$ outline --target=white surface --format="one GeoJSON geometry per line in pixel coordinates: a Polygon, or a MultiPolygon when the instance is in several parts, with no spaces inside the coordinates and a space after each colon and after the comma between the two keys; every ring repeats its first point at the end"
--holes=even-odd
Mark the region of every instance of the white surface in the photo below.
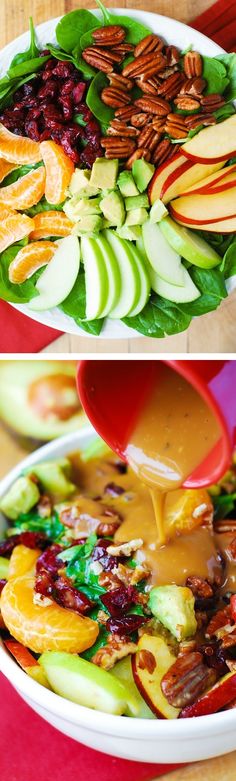
{"type": "MultiPolygon", "coordinates": [[[[173,19],[156,14],[143,11],[136,11],[129,9],[117,9],[117,13],[125,14],[135,18],[148,26],[155,32],[163,36],[168,43],[173,44],[183,49],[192,44],[194,48],[203,54],[213,57],[224,50],[218,45],[197,31],[173,19]]],[[[78,327],[72,319],[56,308],[47,311],[41,314],[32,313],[26,305],[12,305],[17,309],[32,319],[61,331],[79,336],[92,336],[78,327]]],[[[130,329],[118,320],[114,321],[107,320],[99,338],[115,339],[143,337],[136,330],[130,329]]],[[[13,56],[19,51],[26,49],[28,45],[29,33],[24,33],[5,47],[1,53],[1,63],[2,75],[6,71],[13,56]]],[[[39,25],[36,29],[39,43],[44,47],[49,40],[56,43],[55,28],[60,17],[39,25]]],[[[99,16],[99,11],[93,12],[99,16]]]]}
{"type": "MultiPolygon", "coordinates": [[[[68,701],[43,687],[22,671],[0,642],[0,669],[27,703],[48,722],[65,734],[91,747],[115,756],[138,761],[153,762],[192,762],[230,752],[236,748],[236,710],[234,709],[213,715],[183,720],[147,720],[116,716],[92,710],[68,701]]],[[[1,481],[0,496],[4,495],[23,468],[30,467],[39,462],[48,459],[59,458],[78,449],[83,449],[95,435],[90,426],[77,433],[68,435],[43,447],[29,456],[9,473],[7,477],[1,481]]],[[[4,520],[2,515],[0,522],[3,528],[4,520]]]]}

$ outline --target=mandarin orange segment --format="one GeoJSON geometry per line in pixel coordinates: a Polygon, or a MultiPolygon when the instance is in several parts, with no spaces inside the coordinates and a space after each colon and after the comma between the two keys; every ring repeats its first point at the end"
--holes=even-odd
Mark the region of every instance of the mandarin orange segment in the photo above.
{"type": "Polygon", "coordinates": [[[80,653],[93,645],[98,635],[98,624],[94,621],[87,617],[83,617],[72,611],[61,607],[54,603],[47,605],[34,604],[34,578],[26,576],[9,580],[3,589],[1,595],[1,610],[4,621],[9,631],[14,638],[34,652],[39,653],[50,650],[66,651],[70,653],[80,653]]]}
{"type": "Polygon", "coordinates": [[[18,167],[16,164],[12,163],[0,158],[0,182],[2,182],[6,176],[18,167]]]}
{"type": "Polygon", "coordinates": [[[203,489],[190,489],[182,490],[175,503],[170,506],[168,511],[168,502],[167,500],[166,513],[166,521],[168,530],[168,534],[172,535],[178,533],[187,533],[191,531],[195,528],[203,524],[210,524],[212,519],[213,509],[211,499],[206,489],[202,488],[203,489]]]}
{"type": "Polygon", "coordinates": [[[35,271],[49,263],[55,253],[56,249],[58,249],[57,244],[49,241],[39,241],[30,243],[21,249],[11,263],[10,263],[8,271],[9,279],[12,283],[19,284],[30,278],[35,271]]]}
{"type": "Polygon", "coordinates": [[[33,575],[35,570],[35,565],[38,558],[41,554],[41,549],[31,549],[26,547],[25,545],[19,544],[14,548],[10,558],[9,566],[8,579],[16,578],[23,576],[27,574],[33,575]]]}
{"type": "MultiPolygon", "coordinates": [[[[25,215],[12,212],[9,211],[9,214],[0,220],[0,253],[7,248],[7,247],[16,242],[19,241],[29,235],[32,231],[34,227],[34,220],[25,215]]],[[[1,209],[0,214],[1,216],[1,209]]]]}
{"type": "Polygon", "coordinates": [[[21,210],[27,209],[38,203],[44,194],[45,188],[45,180],[46,178],[44,165],[31,171],[10,185],[0,188],[0,208],[2,204],[11,208],[21,210]]]}
{"type": "Polygon", "coordinates": [[[34,220],[34,230],[30,235],[30,239],[35,240],[46,238],[50,236],[65,237],[70,234],[73,227],[73,224],[63,212],[53,211],[41,212],[35,215],[34,220]]]}
{"type": "Polygon", "coordinates": [[[17,215],[17,211],[5,206],[1,203],[0,206],[0,222],[8,217],[13,215],[17,215]]]}
{"type": "Polygon", "coordinates": [[[67,189],[70,183],[71,177],[74,171],[74,164],[65,153],[62,147],[53,141],[50,140],[41,142],[40,149],[42,157],[46,170],[46,182],[45,195],[48,202],[54,204],[59,204],[65,200],[67,189]]]}
{"type": "Polygon", "coordinates": [[[39,162],[42,158],[39,142],[34,141],[26,137],[16,135],[7,129],[4,125],[0,123],[0,157],[9,162],[21,165],[26,164],[30,165],[39,162]]]}

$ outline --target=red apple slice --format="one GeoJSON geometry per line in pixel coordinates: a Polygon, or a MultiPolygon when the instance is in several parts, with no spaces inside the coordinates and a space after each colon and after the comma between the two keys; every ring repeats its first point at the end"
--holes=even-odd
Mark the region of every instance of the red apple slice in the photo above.
{"type": "MultiPolygon", "coordinates": [[[[162,190],[163,184],[168,177],[172,171],[178,170],[183,163],[186,164],[186,158],[179,152],[172,158],[163,163],[156,171],[153,176],[148,188],[148,192],[149,198],[151,205],[159,198],[162,190]]],[[[189,167],[191,167],[191,163],[189,163],[189,167]]]]}
{"type": "Polygon", "coordinates": [[[145,701],[156,716],[161,719],[172,719],[178,717],[179,710],[169,704],[161,689],[161,681],[166,672],[177,659],[171,652],[164,638],[145,634],[140,637],[138,644],[138,651],[132,657],[132,669],[135,683],[145,701]]]}
{"type": "MultiPolygon", "coordinates": [[[[227,167],[222,170],[219,170],[219,165],[222,169],[223,163],[222,162],[218,164],[218,168],[217,172],[213,173],[205,178],[203,177],[198,183],[194,184],[187,189],[186,190],[182,190],[181,195],[183,196],[191,194],[207,194],[208,191],[217,188],[223,184],[225,179],[231,174],[235,173],[235,182],[236,180],[236,164],[227,167]]],[[[201,166],[203,168],[207,166],[201,166]]]]}
{"type": "Polygon", "coordinates": [[[218,162],[226,160],[232,157],[236,154],[236,113],[227,119],[222,123],[207,127],[202,130],[189,141],[184,144],[181,149],[181,154],[193,161],[203,163],[218,162]]]}
{"type": "Polygon", "coordinates": [[[230,218],[217,221],[217,222],[195,224],[183,221],[179,216],[174,213],[174,209],[171,209],[170,212],[175,220],[177,222],[182,225],[187,225],[193,230],[199,230],[211,232],[228,233],[236,233],[236,214],[230,218]]]}
{"type": "Polygon", "coordinates": [[[168,203],[171,200],[179,195],[183,195],[185,190],[194,188],[197,182],[201,182],[201,186],[205,177],[207,178],[223,167],[224,162],[221,162],[210,165],[195,164],[189,165],[190,161],[186,161],[181,166],[170,174],[165,182],[164,182],[160,196],[164,204],[168,203]]]}
{"type": "Polygon", "coordinates": [[[233,671],[228,673],[222,678],[209,690],[194,703],[183,708],[178,718],[184,718],[200,716],[215,713],[231,702],[236,696],[236,672],[233,671]]]}
{"type": "Polygon", "coordinates": [[[171,203],[171,212],[177,220],[179,219],[186,224],[214,223],[220,220],[228,219],[236,214],[236,185],[229,190],[223,190],[221,193],[200,195],[196,194],[187,196],[182,196],[171,203]]]}

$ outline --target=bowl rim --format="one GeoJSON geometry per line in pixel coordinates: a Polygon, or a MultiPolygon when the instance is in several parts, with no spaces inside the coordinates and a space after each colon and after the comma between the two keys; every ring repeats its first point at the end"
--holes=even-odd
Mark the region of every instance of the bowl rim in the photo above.
{"type": "MultiPolygon", "coordinates": [[[[104,339],[108,341],[122,339],[137,339],[148,338],[133,328],[128,326],[119,320],[109,320],[107,317],[107,322],[99,335],[90,334],[85,331],[76,324],[73,318],[66,315],[57,307],[41,313],[35,313],[29,310],[27,304],[14,304],[10,302],[11,306],[34,321],[46,325],[64,333],[72,334],[81,337],[100,340],[104,339]]],[[[170,30],[174,27],[182,33],[182,38],[187,36],[190,43],[192,37],[194,46],[201,51],[202,47],[210,46],[210,56],[215,56],[221,53],[225,53],[225,50],[202,33],[188,25],[165,15],[138,9],[128,9],[127,8],[112,8],[112,13],[116,14],[128,15],[150,25],[150,27],[155,29],[159,22],[161,26],[166,27],[167,38],[170,30]]],[[[25,32],[8,43],[1,51],[2,57],[6,58],[12,54],[12,47],[15,46],[17,52],[28,43],[28,32],[25,32]]],[[[41,36],[49,23],[55,27],[63,15],[45,21],[35,27],[36,33],[41,36]]],[[[236,277],[231,277],[229,286],[227,287],[228,295],[235,289],[236,281],[236,277]]],[[[91,10],[95,15],[99,16],[99,9],[92,8],[91,10]]],[[[165,35],[164,29],[160,34],[165,35]]]]}
{"type": "MultiPolygon", "coordinates": [[[[47,689],[29,677],[17,664],[0,641],[0,670],[21,695],[32,703],[36,703],[47,712],[52,712],[70,723],[83,726],[96,732],[139,740],[140,738],[152,741],[156,738],[188,738],[205,736],[207,732],[214,731],[215,735],[224,733],[236,725],[236,711],[232,709],[224,712],[194,718],[166,720],[156,719],[134,719],[102,712],[74,703],[47,689]]],[[[87,445],[96,435],[95,430],[89,425],[77,431],[59,438],[39,448],[22,460],[0,481],[0,499],[23,469],[32,466],[39,461],[46,460],[68,454],[87,445]]]]}

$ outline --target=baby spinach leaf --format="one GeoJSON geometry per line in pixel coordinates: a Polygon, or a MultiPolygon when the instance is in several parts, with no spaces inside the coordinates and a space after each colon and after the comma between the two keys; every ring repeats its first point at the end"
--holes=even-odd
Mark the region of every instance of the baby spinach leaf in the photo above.
{"type": "Polygon", "coordinates": [[[190,324],[191,318],[188,314],[183,312],[179,306],[153,293],[150,299],[140,314],[135,317],[127,317],[122,320],[125,324],[145,335],[156,338],[162,338],[166,335],[172,335],[186,330],[190,324]]]}
{"type": "Polygon", "coordinates": [[[32,170],[37,168],[43,165],[43,161],[42,163],[41,161],[37,163],[32,165],[22,165],[17,168],[7,175],[1,184],[1,187],[4,187],[14,183],[15,182],[20,178],[27,174],[32,170]]]}
{"type": "MultiPolygon", "coordinates": [[[[22,77],[36,72],[42,68],[44,64],[48,61],[50,55],[46,55],[42,57],[35,57],[23,62],[19,63],[19,64],[9,68],[6,79],[8,80],[14,80],[22,77]]],[[[3,78],[0,82],[0,88],[4,81],[3,78]]]]}
{"type": "Polygon", "coordinates": [[[228,80],[229,78],[229,83],[225,92],[225,98],[229,101],[236,99],[236,53],[232,53],[230,54],[222,54],[218,55],[215,59],[221,63],[226,67],[227,74],[228,80]]]}
{"type": "MultiPolygon", "coordinates": [[[[99,649],[107,644],[107,638],[109,634],[109,633],[102,624],[101,626],[100,624],[100,629],[99,634],[93,646],[87,649],[87,650],[80,654],[80,656],[88,661],[90,661],[95,654],[96,654],[99,649]]],[[[91,614],[90,612],[90,617],[94,617],[91,614]]],[[[87,596],[89,596],[88,593],[87,596]]],[[[104,610],[104,605],[103,608],[104,610]]]]}
{"type": "Polygon", "coordinates": [[[9,281],[8,273],[9,265],[16,256],[22,245],[20,242],[15,244],[3,251],[0,256],[0,298],[11,303],[26,303],[37,294],[32,279],[32,278],[20,284],[14,284],[9,281]]]}
{"type": "Polygon", "coordinates": [[[209,270],[195,267],[192,267],[189,272],[195,284],[201,293],[200,297],[194,301],[187,303],[181,305],[181,310],[186,313],[192,316],[196,316],[201,315],[216,309],[224,298],[227,297],[227,291],[226,289],[223,275],[219,269],[213,269],[209,270]]]}
{"type": "Polygon", "coordinates": [[[207,86],[204,94],[218,93],[223,94],[229,82],[225,65],[217,59],[205,56],[203,56],[203,74],[202,72],[203,77],[207,82],[207,86]]]}
{"type": "Polygon", "coordinates": [[[105,8],[100,0],[96,0],[97,4],[102,12],[105,26],[107,24],[117,24],[123,26],[126,30],[126,36],[125,40],[127,43],[131,43],[135,45],[146,36],[151,32],[150,28],[134,19],[126,15],[114,14],[109,11],[109,9],[105,8]]]}
{"type": "Polygon", "coordinates": [[[89,79],[93,77],[96,73],[95,69],[91,68],[81,57],[81,50],[79,45],[74,48],[72,54],[67,53],[59,49],[55,46],[49,43],[47,47],[49,50],[51,55],[60,61],[67,61],[71,62],[74,66],[76,68],[82,72],[85,78],[89,79]]]}
{"type": "Polygon", "coordinates": [[[98,72],[94,77],[90,85],[87,93],[86,102],[89,108],[96,118],[101,122],[103,126],[108,126],[111,120],[114,116],[114,111],[108,106],[103,103],[100,97],[101,92],[103,88],[107,86],[108,82],[106,75],[102,72],[98,72]]]}
{"type": "Polygon", "coordinates": [[[24,52],[16,54],[11,62],[10,67],[11,68],[21,63],[32,59],[37,58],[40,53],[40,51],[37,46],[36,39],[36,35],[32,17],[31,16],[29,20],[30,34],[30,45],[28,49],[24,52]]]}
{"type": "Polygon", "coordinates": [[[85,276],[84,271],[81,269],[74,286],[70,294],[60,306],[60,307],[65,314],[72,317],[78,326],[87,332],[96,336],[100,334],[103,324],[103,319],[99,319],[91,321],[85,321],[86,307],[86,299],[85,276]]]}
{"type": "Polygon", "coordinates": [[[63,205],[62,203],[58,205],[50,204],[46,199],[44,195],[43,197],[37,204],[25,211],[26,214],[31,217],[34,217],[35,215],[44,211],[62,211],[63,209],[63,205]]]}
{"type": "Polygon", "coordinates": [[[226,119],[235,113],[235,108],[233,104],[229,102],[222,106],[214,112],[214,116],[216,117],[217,122],[220,122],[226,119]]]}
{"type": "Polygon", "coordinates": [[[223,273],[224,274],[224,278],[227,279],[232,276],[236,275],[236,241],[235,239],[228,248],[225,253],[220,269],[223,273]]]}
{"type": "Polygon", "coordinates": [[[89,11],[85,9],[76,9],[63,16],[56,28],[56,37],[59,44],[66,52],[72,52],[75,47],[79,42],[81,37],[86,31],[99,26],[99,23],[96,17],[89,11]]]}
{"type": "Polygon", "coordinates": [[[54,509],[53,515],[48,518],[42,518],[34,511],[27,514],[21,514],[14,523],[15,527],[22,531],[26,531],[41,532],[43,533],[54,542],[65,530],[65,526],[61,523],[58,514],[54,509]]]}
{"type": "Polygon", "coordinates": [[[25,77],[19,81],[14,81],[9,82],[9,86],[4,89],[0,90],[0,109],[4,109],[8,106],[11,101],[11,99],[15,92],[23,85],[36,77],[36,73],[34,73],[27,76],[25,77]]]}

